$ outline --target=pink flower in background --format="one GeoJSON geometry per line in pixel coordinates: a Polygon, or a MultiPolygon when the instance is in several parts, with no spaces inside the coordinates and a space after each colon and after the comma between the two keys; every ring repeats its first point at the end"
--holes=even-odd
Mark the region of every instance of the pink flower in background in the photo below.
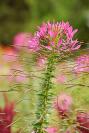
{"type": "Polygon", "coordinates": [[[49,127],[44,130],[48,133],[57,133],[57,128],[53,127],[49,127]]]}
{"type": "Polygon", "coordinates": [[[13,102],[9,102],[6,95],[4,93],[5,99],[5,107],[4,108],[0,108],[0,133],[12,133],[11,130],[11,125],[12,127],[11,123],[13,122],[13,119],[15,115],[14,107],[15,109],[15,103],[13,102]]]}
{"type": "Polygon", "coordinates": [[[30,38],[31,40],[32,35],[29,33],[21,32],[23,33],[19,33],[14,37],[13,41],[14,47],[15,47],[20,50],[20,49],[24,48],[22,49],[28,48],[29,42],[30,38]]]}
{"type": "Polygon", "coordinates": [[[83,56],[79,56],[75,61],[76,64],[74,68],[74,72],[76,73],[89,72],[89,55],[81,55],[83,56]]]}
{"type": "Polygon", "coordinates": [[[75,34],[78,30],[73,30],[72,26],[69,26],[71,25],[67,22],[53,23],[47,22],[49,23],[44,23],[39,27],[37,33],[36,31],[35,37],[38,45],[39,42],[39,46],[42,47],[42,46],[48,49],[49,50],[55,49],[56,50],[60,52],[63,51],[72,51],[76,50],[80,48],[80,45],[78,41],[77,40],[73,40],[73,38],[75,34]]]}
{"type": "Polygon", "coordinates": [[[61,83],[62,84],[66,82],[67,81],[67,77],[63,74],[59,74],[56,78],[55,81],[56,79],[56,83],[61,83]]]}
{"type": "Polygon", "coordinates": [[[89,113],[88,113],[81,112],[77,114],[77,120],[78,126],[77,127],[81,132],[82,133],[89,133],[89,113]]]}
{"type": "Polygon", "coordinates": [[[71,96],[64,93],[63,93],[59,95],[55,101],[54,105],[58,112],[59,116],[61,116],[61,118],[66,118],[71,109],[72,101],[72,97],[71,96]]]}

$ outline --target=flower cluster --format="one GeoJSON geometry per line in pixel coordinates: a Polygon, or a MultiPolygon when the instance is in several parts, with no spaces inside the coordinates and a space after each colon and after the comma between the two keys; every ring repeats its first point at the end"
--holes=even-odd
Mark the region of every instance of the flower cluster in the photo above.
{"type": "Polygon", "coordinates": [[[59,51],[59,52],[63,51],[61,52],[66,51],[64,52],[68,51],[72,51],[76,50],[80,48],[80,45],[78,41],[73,39],[74,36],[77,31],[77,29],[75,30],[73,30],[72,26],[69,26],[71,25],[67,22],[53,23],[47,22],[49,23],[44,23],[40,26],[42,27],[39,27],[37,32],[35,34],[34,38],[30,41],[29,46],[33,46],[33,45],[38,47],[41,48],[45,48],[49,50],[54,50],[52,49],[59,51]]]}

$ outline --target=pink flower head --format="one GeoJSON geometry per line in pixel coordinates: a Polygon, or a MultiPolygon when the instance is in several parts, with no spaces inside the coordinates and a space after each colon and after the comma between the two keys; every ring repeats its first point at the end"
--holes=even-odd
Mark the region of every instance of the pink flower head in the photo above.
{"type": "Polygon", "coordinates": [[[71,25],[67,22],[53,23],[47,22],[49,23],[44,23],[40,26],[42,27],[39,27],[37,33],[36,31],[35,37],[37,41],[38,44],[39,42],[39,46],[42,47],[42,46],[50,50],[54,49],[60,51],[72,51],[76,50],[80,48],[79,42],[77,40],[73,40],[73,38],[75,34],[77,31],[78,30],[73,30],[72,26],[69,26],[71,25]]]}
{"type": "Polygon", "coordinates": [[[44,130],[48,133],[57,133],[57,128],[53,127],[49,127],[44,130]]]}
{"type": "Polygon", "coordinates": [[[76,59],[76,64],[74,68],[74,72],[79,73],[85,72],[89,72],[89,55],[83,55],[79,57],[76,59]]]}
{"type": "Polygon", "coordinates": [[[54,104],[56,109],[57,109],[57,110],[59,114],[59,116],[62,116],[60,117],[65,118],[67,116],[68,112],[70,112],[71,107],[72,103],[72,99],[71,96],[68,95],[64,93],[63,93],[59,95],[56,100],[54,104]]]}
{"type": "Polygon", "coordinates": [[[58,83],[62,83],[62,84],[66,82],[67,80],[66,76],[63,74],[59,74],[56,78],[56,82],[58,83]]]}
{"type": "Polygon", "coordinates": [[[8,102],[7,96],[6,98],[6,94],[5,96],[5,107],[4,108],[0,108],[0,133],[12,133],[11,130],[11,123],[13,122],[14,114],[15,116],[14,106],[15,106],[14,102],[10,102],[12,103],[8,102]]]}
{"type": "Polygon", "coordinates": [[[89,113],[87,113],[81,112],[83,113],[78,113],[77,116],[77,121],[79,126],[77,127],[81,132],[82,133],[89,133],[89,113]]]}

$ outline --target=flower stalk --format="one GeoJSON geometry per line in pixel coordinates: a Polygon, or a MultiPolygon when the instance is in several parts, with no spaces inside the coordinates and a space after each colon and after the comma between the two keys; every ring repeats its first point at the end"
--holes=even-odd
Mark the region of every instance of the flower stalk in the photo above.
{"type": "Polygon", "coordinates": [[[35,133],[42,133],[44,132],[44,128],[47,124],[48,123],[47,118],[47,114],[49,113],[49,109],[50,103],[52,96],[51,90],[53,87],[52,79],[54,76],[53,71],[54,73],[55,63],[55,58],[54,54],[51,54],[48,59],[46,70],[44,74],[44,76],[40,90],[39,94],[38,92],[39,99],[37,100],[39,100],[37,112],[36,115],[37,113],[37,121],[34,125],[34,129],[35,133]]]}

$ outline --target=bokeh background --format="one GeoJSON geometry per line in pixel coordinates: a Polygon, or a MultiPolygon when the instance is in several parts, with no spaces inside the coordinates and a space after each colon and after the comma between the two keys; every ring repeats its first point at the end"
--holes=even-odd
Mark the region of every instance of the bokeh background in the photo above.
{"type": "Polygon", "coordinates": [[[34,32],[37,26],[38,25],[44,21],[60,21],[65,20],[63,21],[68,21],[72,24],[74,28],[78,28],[79,30],[77,37],[78,35],[79,40],[86,42],[89,42],[89,0],[1,0],[0,3],[0,44],[4,45],[8,45],[12,43],[13,36],[19,32],[23,32],[21,31],[28,32],[34,32]]]}

